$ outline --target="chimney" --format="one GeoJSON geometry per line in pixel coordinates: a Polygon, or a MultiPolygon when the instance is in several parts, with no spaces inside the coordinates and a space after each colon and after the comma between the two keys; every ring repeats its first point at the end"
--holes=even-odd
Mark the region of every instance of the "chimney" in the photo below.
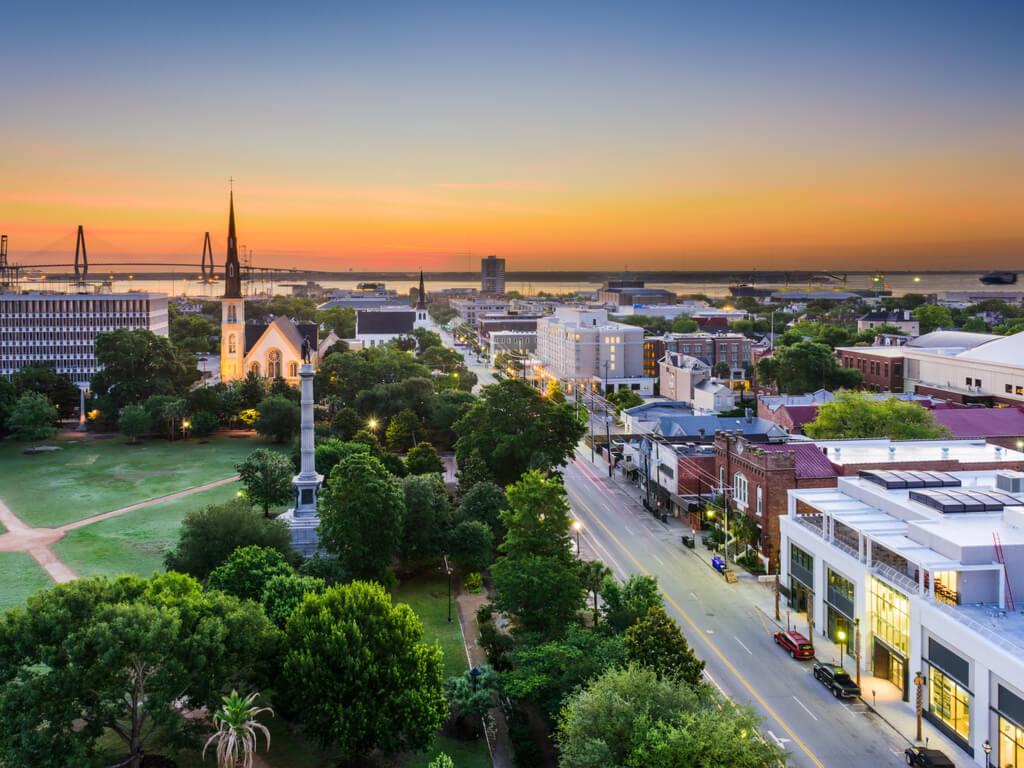
{"type": "Polygon", "coordinates": [[[822,453],[826,456],[828,455],[828,447],[826,446],[822,446],[821,449],[822,453]]]}

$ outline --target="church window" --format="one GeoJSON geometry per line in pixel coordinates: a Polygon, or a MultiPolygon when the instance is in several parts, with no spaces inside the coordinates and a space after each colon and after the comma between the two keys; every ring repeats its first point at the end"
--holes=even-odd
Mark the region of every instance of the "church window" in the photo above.
{"type": "Polygon", "coordinates": [[[267,378],[276,378],[281,376],[281,354],[280,350],[274,349],[267,352],[267,378]]]}
{"type": "Polygon", "coordinates": [[[298,376],[298,363],[294,361],[291,361],[288,368],[290,378],[294,378],[298,376]]]}
{"type": "Polygon", "coordinates": [[[227,323],[237,323],[236,307],[233,305],[229,305],[227,309],[227,323]]]}
{"type": "Polygon", "coordinates": [[[250,371],[254,373],[256,376],[260,376],[260,364],[257,362],[252,362],[250,366],[250,371]]]}
{"type": "Polygon", "coordinates": [[[228,354],[236,354],[237,350],[237,342],[235,334],[230,334],[228,337],[228,354]]]}

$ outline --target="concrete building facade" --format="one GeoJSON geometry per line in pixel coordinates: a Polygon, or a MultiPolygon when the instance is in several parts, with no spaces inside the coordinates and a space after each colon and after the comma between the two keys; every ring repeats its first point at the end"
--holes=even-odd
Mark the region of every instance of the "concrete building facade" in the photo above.
{"type": "Polygon", "coordinates": [[[481,293],[488,295],[496,296],[505,295],[505,259],[500,259],[492,254],[481,260],[481,293]]]}

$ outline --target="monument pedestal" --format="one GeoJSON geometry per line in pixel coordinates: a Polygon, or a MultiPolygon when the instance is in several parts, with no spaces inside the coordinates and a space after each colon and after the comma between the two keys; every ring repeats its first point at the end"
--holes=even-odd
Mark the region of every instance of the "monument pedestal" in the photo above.
{"type": "Polygon", "coordinates": [[[313,368],[309,362],[304,362],[299,371],[301,385],[301,462],[300,473],[294,477],[292,482],[295,493],[295,506],[280,517],[287,522],[291,530],[293,547],[305,557],[310,557],[319,551],[319,543],[316,531],[319,524],[317,509],[317,495],[323,481],[323,476],[315,472],[313,414],[313,368]]]}

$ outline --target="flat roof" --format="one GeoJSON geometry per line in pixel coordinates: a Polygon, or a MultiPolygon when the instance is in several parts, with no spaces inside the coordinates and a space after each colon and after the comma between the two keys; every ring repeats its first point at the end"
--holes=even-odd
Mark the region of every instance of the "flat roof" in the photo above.
{"type": "Polygon", "coordinates": [[[987,443],[982,439],[952,439],[895,441],[884,439],[824,440],[813,441],[820,448],[827,449],[827,457],[833,463],[841,466],[863,464],[876,464],[910,462],[934,462],[950,460],[964,463],[999,462],[1010,465],[1024,462],[1024,452],[1003,448],[987,443]]]}

